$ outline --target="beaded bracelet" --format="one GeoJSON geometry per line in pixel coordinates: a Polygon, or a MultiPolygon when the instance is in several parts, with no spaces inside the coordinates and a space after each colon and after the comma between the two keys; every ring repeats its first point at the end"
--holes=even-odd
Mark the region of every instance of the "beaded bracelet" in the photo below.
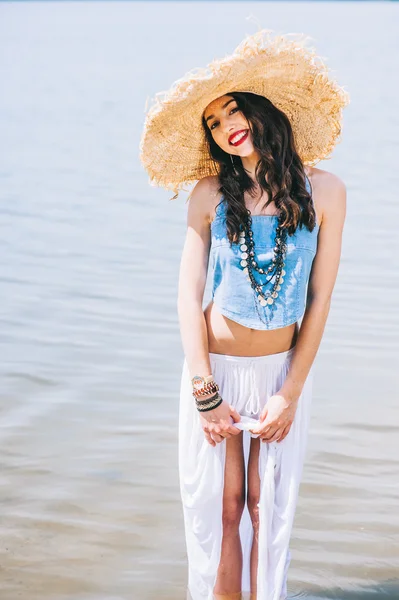
{"type": "Polygon", "coordinates": [[[218,397],[218,392],[215,393],[215,394],[208,398],[200,400],[198,399],[195,400],[196,404],[197,405],[202,406],[200,405],[204,405],[214,400],[218,397]]]}
{"type": "Polygon", "coordinates": [[[197,410],[200,412],[206,412],[214,409],[218,407],[223,401],[222,397],[217,393],[210,400],[206,402],[204,401],[200,403],[196,402],[197,410]]]}

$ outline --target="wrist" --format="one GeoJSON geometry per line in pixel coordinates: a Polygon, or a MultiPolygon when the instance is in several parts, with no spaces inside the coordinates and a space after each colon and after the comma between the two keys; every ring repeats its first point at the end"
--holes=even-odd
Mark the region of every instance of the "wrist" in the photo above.
{"type": "Polygon", "coordinates": [[[281,395],[290,403],[296,402],[299,398],[302,392],[303,385],[296,383],[284,383],[277,394],[281,395]]]}

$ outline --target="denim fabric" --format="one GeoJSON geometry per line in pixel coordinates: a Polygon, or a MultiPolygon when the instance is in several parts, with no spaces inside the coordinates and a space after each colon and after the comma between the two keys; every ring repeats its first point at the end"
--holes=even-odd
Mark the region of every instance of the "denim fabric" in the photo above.
{"type": "MultiPolygon", "coordinates": [[[[210,263],[212,282],[212,299],[222,314],[228,318],[250,328],[264,330],[281,328],[298,321],[304,314],[307,287],[312,264],[317,249],[318,223],[311,233],[306,227],[298,228],[292,236],[287,235],[287,250],[284,269],[286,274],[277,299],[275,299],[274,304],[263,307],[258,300],[240,265],[241,250],[238,243],[230,244],[227,236],[225,214],[226,204],[223,197],[216,210],[216,216],[211,225],[210,263]]],[[[273,257],[273,251],[278,220],[277,216],[263,215],[256,215],[251,217],[257,261],[260,267],[267,268],[273,257]]],[[[265,281],[265,276],[260,276],[255,271],[254,275],[257,280],[265,281]]],[[[262,289],[271,290],[272,283],[262,289]]],[[[307,179],[307,187],[310,192],[310,185],[307,179]]]]}

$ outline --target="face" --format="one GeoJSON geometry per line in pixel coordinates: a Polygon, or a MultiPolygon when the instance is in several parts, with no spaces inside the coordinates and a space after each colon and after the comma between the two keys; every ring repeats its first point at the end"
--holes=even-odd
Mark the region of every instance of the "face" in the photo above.
{"type": "Polygon", "coordinates": [[[254,151],[252,136],[247,119],[239,109],[236,101],[232,96],[224,95],[212,101],[206,108],[204,112],[204,118],[214,140],[226,153],[243,157],[251,155],[254,151]]]}

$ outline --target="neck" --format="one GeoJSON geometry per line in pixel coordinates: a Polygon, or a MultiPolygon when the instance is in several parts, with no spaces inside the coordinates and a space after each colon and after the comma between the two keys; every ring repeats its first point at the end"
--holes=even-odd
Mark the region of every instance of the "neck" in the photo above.
{"type": "Polygon", "coordinates": [[[243,157],[241,157],[243,167],[247,173],[251,178],[254,182],[256,182],[255,173],[256,166],[259,161],[260,157],[257,151],[253,150],[255,151],[251,154],[247,156],[243,157]]]}

